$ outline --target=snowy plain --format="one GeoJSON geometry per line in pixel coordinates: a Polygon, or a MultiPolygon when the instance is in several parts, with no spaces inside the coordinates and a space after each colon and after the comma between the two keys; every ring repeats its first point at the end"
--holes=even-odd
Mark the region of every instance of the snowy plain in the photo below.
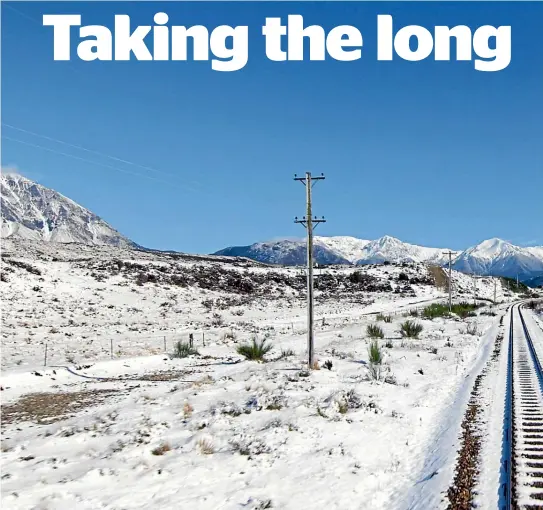
{"type": "Polygon", "coordinates": [[[48,245],[28,242],[5,242],[2,283],[2,501],[6,508],[81,509],[189,508],[193,509],[280,508],[374,509],[446,508],[444,494],[452,480],[460,423],[472,378],[485,361],[507,302],[516,299],[498,284],[497,295],[503,305],[490,306],[495,280],[454,273],[456,300],[479,300],[492,315],[449,319],[415,319],[425,327],[419,339],[403,339],[398,332],[409,311],[446,298],[445,290],[430,283],[424,264],[384,265],[317,270],[316,352],[321,370],[305,371],[305,278],[298,268],[274,268],[242,260],[206,257],[185,257],[117,248],[48,245]],[[367,324],[377,324],[376,313],[392,314],[392,323],[379,322],[385,333],[383,374],[378,382],[369,377],[367,324]],[[274,345],[265,363],[245,361],[235,348],[256,335],[274,345]],[[186,341],[192,332],[199,355],[176,360],[170,357],[175,340],[186,341]],[[477,325],[477,334],[467,334],[467,324],[477,325]],[[353,273],[365,275],[360,284],[353,273]],[[49,355],[44,368],[45,344],[49,355]]]}

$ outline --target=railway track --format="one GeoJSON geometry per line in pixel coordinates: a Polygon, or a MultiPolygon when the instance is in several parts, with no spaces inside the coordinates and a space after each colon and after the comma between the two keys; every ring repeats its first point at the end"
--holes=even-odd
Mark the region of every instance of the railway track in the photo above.
{"type": "Polygon", "coordinates": [[[505,411],[506,445],[506,454],[503,465],[506,476],[503,490],[505,509],[543,510],[543,393],[542,389],[543,373],[542,365],[543,361],[539,359],[523,314],[522,305],[513,305],[510,312],[509,345],[509,377],[505,411]]]}

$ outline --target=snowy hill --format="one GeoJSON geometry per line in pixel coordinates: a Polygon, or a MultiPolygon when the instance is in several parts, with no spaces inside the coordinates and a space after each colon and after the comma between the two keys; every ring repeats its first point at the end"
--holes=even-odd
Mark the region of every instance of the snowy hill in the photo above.
{"type": "Polygon", "coordinates": [[[496,275],[512,277],[518,277],[523,281],[543,272],[543,247],[531,247],[523,248],[494,237],[462,252],[454,262],[454,268],[459,271],[483,275],[496,275]]]}
{"type": "MultiPolygon", "coordinates": [[[[424,262],[439,265],[445,264],[448,260],[447,249],[424,247],[403,242],[391,236],[384,236],[379,239],[372,241],[365,245],[361,255],[356,262],[357,265],[381,263],[385,261],[392,262],[424,262]]],[[[460,252],[453,252],[453,258],[457,256],[460,252]]]]}
{"type": "MultiPolygon", "coordinates": [[[[279,240],[267,242],[257,243],[247,246],[239,246],[229,247],[214,253],[216,255],[244,257],[268,264],[277,264],[293,266],[306,264],[306,245],[305,240],[279,240]]],[[[347,256],[319,242],[315,238],[314,253],[315,261],[319,264],[351,264],[351,260],[347,259],[347,256]]]]}
{"type": "Polygon", "coordinates": [[[45,187],[20,175],[12,173],[6,173],[1,176],[0,186],[2,203],[1,208],[2,221],[1,226],[1,234],[3,238],[9,237],[65,243],[74,242],[88,244],[120,246],[137,246],[131,241],[122,235],[93,213],[68,198],[53,190],[45,187]]]}

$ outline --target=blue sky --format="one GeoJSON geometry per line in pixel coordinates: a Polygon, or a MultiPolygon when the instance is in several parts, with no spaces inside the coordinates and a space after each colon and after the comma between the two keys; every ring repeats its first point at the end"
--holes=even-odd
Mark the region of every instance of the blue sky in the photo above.
{"type": "Polygon", "coordinates": [[[541,3],[247,3],[48,3],[2,2],[2,165],[15,166],[23,173],[83,204],[135,241],[148,247],[210,253],[223,247],[282,237],[303,236],[303,229],[292,220],[304,213],[304,188],[291,178],[308,171],[328,177],[314,188],[314,212],[329,220],[316,231],[321,235],[349,235],[372,239],[388,234],[412,243],[461,249],[490,237],[500,237],[519,244],[543,244],[543,40],[541,3]],[[243,70],[227,73],[212,71],[209,62],[110,62],[54,62],[52,28],[40,26],[43,13],[82,14],[84,24],[112,25],[114,14],[130,14],[133,26],[151,24],[155,12],[166,11],[174,25],[249,25],[249,62],[243,70]],[[413,24],[425,26],[466,24],[474,28],[484,25],[512,25],[512,62],[504,71],[491,73],[474,71],[473,62],[376,61],[376,15],[392,14],[397,27],[413,24]],[[319,24],[328,30],[343,23],[357,26],[364,36],[363,59],[352,62],[272,62],[266,59],[261,27],[266,17],[302,14],[306,24],[319,24]]]}

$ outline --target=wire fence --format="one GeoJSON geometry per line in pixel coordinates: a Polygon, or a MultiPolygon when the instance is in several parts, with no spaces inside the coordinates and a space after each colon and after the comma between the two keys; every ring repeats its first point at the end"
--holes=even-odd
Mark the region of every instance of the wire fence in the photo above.
{"type": "Polygon", "coordinates": [[[216,335],[207,331],[166,333],[161,335],[129,336],[124,335],[116,337],[98,336],[91,338],[84,338],[75,336],[55,338],[50,336],[39,339],[35,338],[22,338],[2,339],[2,367],[27,366],[54,366],[72,364],[84,364],[92,362],[172,353],[175,345],[178,341],[190,343],[192,337],[193,347],[202,347],[209,343],[210,336],[216,339],[216,335]]]}
{"type": "MultiPolygon", "coordinates": [[[[270,332],[274,335],[302,335],[307,333],[304,315],[269,325],[264,321],[241,325],[224,324],[213,329],[187,330],[151,335],[120,336],[116,337],[98,336],[91,338],[79,336],[55,338],[48,336],[39,339],[35,337],[23,339],[19,338],[3,339],[3,366],[25,365],[44,366],[93,363],[99,361],[114,360],[162,354],[167,355],[173,352],[176,342],[192,343],[194,348],[205,347],[218,342],[229,343],[236,340],[236,331],[246,336],[270,332]]],[[[396,317],[421,317],[424,309],[431,303],[447,304],[447,300],[437,300],[433,299],[395,310],[376,310],[372,312],[324,315],[315,319],[315,328],[322,330],[331,326],[337,327],[336,321],[347,322],[355,324],[380,314],[396,317]]]]}

